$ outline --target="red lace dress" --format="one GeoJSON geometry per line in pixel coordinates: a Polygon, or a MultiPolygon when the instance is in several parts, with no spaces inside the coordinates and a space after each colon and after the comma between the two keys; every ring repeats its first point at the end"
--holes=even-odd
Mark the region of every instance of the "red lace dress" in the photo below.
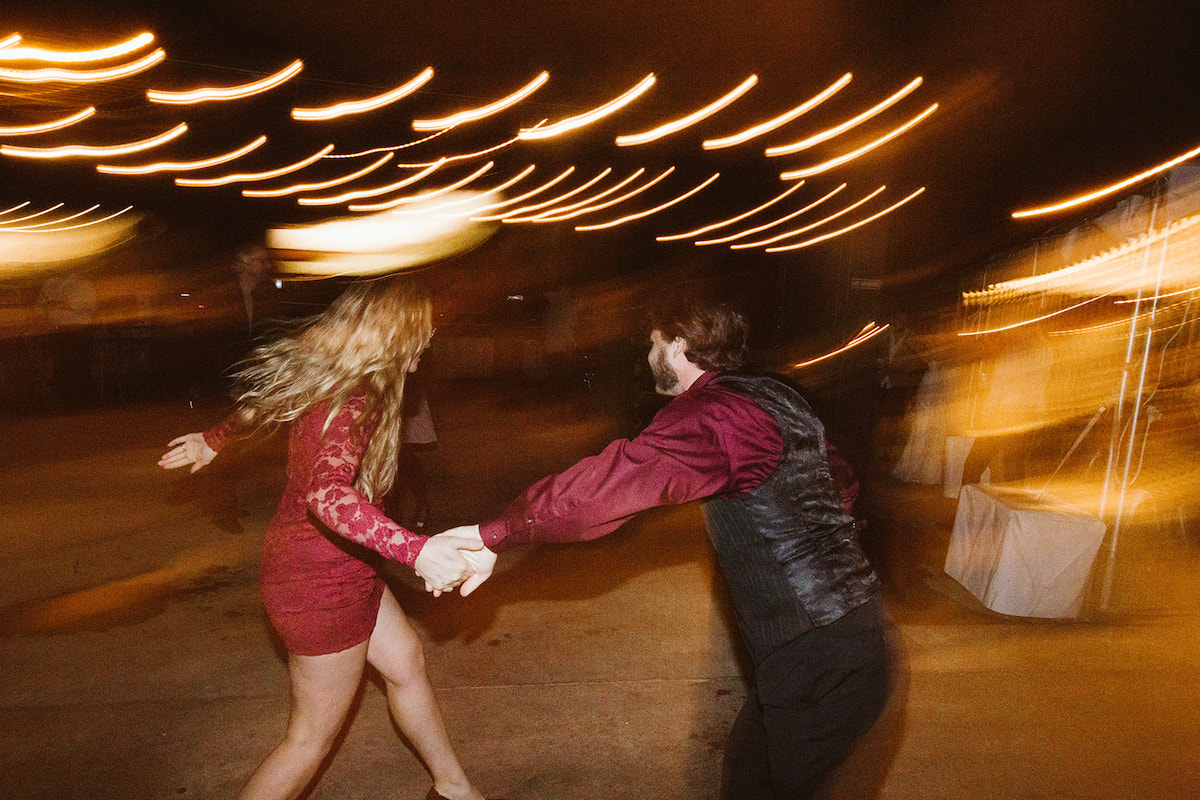
{"type": "MultiPolygon", "coordinates": [[[[366,396],[355,393],[322,432],[330,405],[323,401],[290,425],[286,488],[265,536],[260,571],[261,593],[269,618],[293,655],[320,655],[341,651],[367,640],[373,630],[384,585],[375,568],[361,558],[367,548],[412,566],[427,537],[411,533],[388,518],[381,510],[382,497],[374,503],[352,485],[376,422],[353,425],[363,414],[366,396]]],[[[237,436],[230,418],[206,432],[203,437],[212,449],[218,452],[237,436]]]]}

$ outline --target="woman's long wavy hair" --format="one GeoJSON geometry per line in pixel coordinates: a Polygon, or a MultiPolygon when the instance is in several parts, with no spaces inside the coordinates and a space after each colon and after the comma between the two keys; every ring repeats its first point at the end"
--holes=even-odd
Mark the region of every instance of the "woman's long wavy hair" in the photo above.
{"type": "Polygon", "coordinates": [[[408,367],[428,345],[432,334],[432,314],[430,298],[407,280],[395,278],[352,285],[325,311],[301,324],[295,332],[257,348],[236,373],[239,421],[247,430],[290,422],[326,399],[331,401],[325,429],[355,391],[366,391],[366,409],[356,424],[361,425],[378,418],[378,425],[365,451],[353,485],[373,500],[388,493],[395,478],[399,451],[403,393],[408,367]]]}

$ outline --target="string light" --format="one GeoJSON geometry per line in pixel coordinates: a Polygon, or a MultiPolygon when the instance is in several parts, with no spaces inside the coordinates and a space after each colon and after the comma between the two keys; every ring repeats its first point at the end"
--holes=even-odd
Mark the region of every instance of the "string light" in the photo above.
{"type": "Polygon", "coordinates": [[[703,149],[718,149],[733,146],[769,132],[797,118],[826,100],[849,83],[851,79],[851,73],[846,73],[837,81],[813,97],[796,107],[781,115],[732,135],[704,141],[702,145],[703,149]]]}
{"type": "MultiPolygon", "coordinates": [[[[491,153],[512,145],[519,141],[519,137],[514,137],[502,143],[476,152],[444,157],[438,160],[446,163],[450,163],[462,160],[467,160],[491,153]]],[[[426,167],[437,162],[424,162],[422,163],[400,163],[396,164],[396,168],[413,168],[426,167]]]]}
{"type": "Polygon", "coordinates": [[[885,209],[871,216],[844,228],[795,244],[766,248],[765,252],[771,253],[788,251],[802,248],[836,237],[865,225],[901,207],[924,192],[926,187],[922,187],[910,195],[885,209]]]}
{"type": "Polygon", "coordinates": [[[658,206],[608,222],[589,225],[575,226],[576,231],[587,231],[605,229],[649,216],[679,203],[702,190],[713,182],[719,177],[719,172],[714,174],[692,189],[677,197],[658,206]]]}
{"type": "MultiPolygon", "coordinates": [[[[470,197],[449,201],[432,207],[409,210],[398,209],[391,213],[398,215],[407,214],[428,214],[455,206],[467,204],[475,201],[479,198],[471,195],[470,197]]],[[[535,165],[529,165],[527,168],[512,178],[490,189],[481,191],[483,195],[494,194],[500,192],[514,185],[535,170],[535,165]]],[[[475,209],[469,213],[474,213],[475,209]]]]}
{"type": "Polygon", "coordinates": [[[267,136],[259,136],[248,144],[231,152],[205,159],[188,162],[160,162],[152,164],[131,166],[97,165],[97,171],[107,174],[140,175],[164,171],[186,171],[206,168],[219,165],[236,159],[256,149],[267,141],[267,136]]]}
{"type": "Polygon", "coordinates": [[[751,75],[734,89],[712,103],[684,117],[639,134],[618,136],[615,141],[618,146],[629,146],[647,143],[679,131],[707,118],[734,102],[752,88],[758,81],[757,75],[751,75]]]}
{"type": "Polygon", "coordinates": [[[79,212],[60,218],[30,225],[13,228],[5,226],[4,230],[9,231],[30,231],[65,222],[75,219],[99,208],[98,203],[88,208],[79,212]]]}
{"type": "Polygon", "coordinates": [[[347,207],[352,211],[378,211],[390,209],[406,204],[419,202],[449,193],[466,185],[480,177],[493,167],[495,162],[488,162],[473,173],[462,179],[447,186],[414,195],[407,196],[376,204],[353,204],[347,207]]]}
{"type": "MultiPolygon", "coordinates": [[[[596,176],[579,186],[561,195],[533,205],[523,207],[493,216],[471,216],[472,221],[488,221],[501,220],[508,217],[522,214],[556,204],[581,192],[603,179],[611,172],[611,168],[605,168],[596,176]]],[[[485,209],[476,209],[476,213],[485,209]]]]}
{"type": "Polygon", "coordinates": [[[382,152],[392,152],[421,144],[442,135],[450,129],[445,129],[414,141],[399,145],[379,147],[366,150],[355,153],[343,154],[332,154],[325,157],[327,158],[356,158],[368,155],[372,155],[382,152]]]}
{"type": "Polygon", "coordinates": [[[934,103],[930,107],[899,127],[870,143],[851,152],[812,167],[782,173],[780,177],[785,180],[808,177],[828,170],[848,162],[872,150],[901,135],[929,116],[938,108],[938,104],[934,103]]]}
{"type": "MultiPolygon", "coordinates": [[[[557,176],[541,186],[536,188],[516,197],[490,204],[473,210],[471,213],[477,213],[481,211],[488,211],[514,204],[525,200],[551,188],[572,174],[575,170],[575,166],[570,166],[557,176]]],[[[477,219],[472,216],[474,222],[477,219]]]]}
{"type": "Polygon", "coordinates": [[[351,114],[355,114],[377,109],[410,95],[432,78],[434,69],[428,67],[413,79],[397,88],[377,96],[358,101],[349,101],[322,108],[294,108],[290,114],[295,120],[312,121],[324,121],[351,114]]]}
{"type": "Polygon", "coordinates": [[[564,119],[556,123],[540,127],[521,129],[518,134],[521,139],[539,139],[552,137],[587,125],[613,113],[627,105],[647,91],[657,80],[652,72],[632,88],[616,98],[588,112],[564,119]]]}
{"type": "Polygon", "coordinates": [[[770,238],[754,242],[731,245],[731,249],[743,249],[770,244],[783,239],[799,235],[827,223],[852,211],[872,199],[885,190],[886,186],[881,186],[874,191],[855,202],[828,216],[801,228],[776,235],[770,238]]]}
{"type": "Polygon", "coordinates": [[[241,190],[244,197],[278,197],[301,192],[329,188],[350,182],[377,169],[392,158],[394,154],[388,153],[371,164],[354,172],[338,177],[319,182],[300,184],[268,190],[241,190]]]}
{"type": "MultiPolygon", "coordinates": [[[[16,229],[15,232],[28,233],[56,233],[88,227],[106,222],[124,214],[132,210],[132,205],[121,210],[96,219],[71,225],[53,228],[39,229],[16,229]]],[[[0,229],[6,232],[13,229],[0,229]]],[[[94,205],[91,211],[98,207],[94,205]]]]}
{"type": "Polygon", "coordinates": [[[414,130],[446,130],[455,126],[485,118],[511,107],[530,95],[548,81],[549,73],[544,71],[530,82],[513,93],[490,104],[478,108],[466,110],[442,118],[413,120],[412,126],[414,130]]]}
{"type": "Polygon", "coordinates": [[[51,159],[71,157],[98,157],[128,154],[147,150],[173,140],[187,131],[187,124],[181,123],[170,130],[156,136],[130,143],[107,146],[70,145],[58,147],[43,148],[6,145],[0,146],[0,154],[21,157],[45,159],[51,159]]]}
{"type": "Polygon", "coordinates": [[[258,81],[237,86],[222,88],[203,88],[187,91],[147,90],[147,97],[151,102],[182,105],[213,101],[226,101],[246,98],[269,90],[280,85],[296,75],[303,69],[303,61],[296,60],[279,72],[258,81]]]}
{"type": "Polygon", "coordinates": [[[775,204],[803,186],[805,182],[801,180],[790,187],[781,194],[750,210],[731,218],[683,233],[656,237],[656,241],[669,241],[687,238],[705,233],[733,224],[775,204]]]}
{"type": "Polygon", "coordinates": [[[304,159],[276,169],[262,172],[233,174],[219,177],[198,179],[186,178],[176,178],[175,183],[180,186],[201,187],[212,187],[225,185],[238,182],[246,182],[264,180],[292,173],[314,163],[333,149],[335,145],[331,144],[316,153],[304,159]]]}
{"type": "Polygon", "coordinates": [[[0,79],[19,83],[34,84],[56,82],[71,84],[84,84],[111,81],[131,76],[150,69],[165,59],[165,52],[160,48],[145,56],[125,65],[93,70],[72,70],[56,68],[20,69],[0,68],[0,79]]]}
{"type": "Polygon", "coordinates": [[[894,94],[880,103],[855,117],[834,127],[803,140],[792,144],[768,148],[765,152],[767,156],[777,156],[790,154],[802,151],[834,137],[872,118],[901,100],[921,85],[923,79],[918,77],[894,94]]]}
{"type": "Polygon", "coordinates": [[[0,43],[0,62],[6,61],[31,60],[62,64],[83,63],[107,60],[124,56],[148,46],[156,38],[152,33],[143,32],[122,43],[103,48],[92,50],[67,51],[25,46],[15,46],[20,40],[20,35],[14,34],[10,39],[0,43]]]}
{"type": "Polygon", "coordinates": [[[502,220],[506,223],[519,222],[536,222],[555,221],[562,219],[569,218],[569,212],[591,204],[619,190],[640,176],[646,169],[640,168],[633,173],[613,186],[586,198],[566,205],[548,209],[533,215],[521,217],[506,217],[502,220]],[[557,216],[565,214],[568,216],[557,216]]]}
{"type": "Polygon", "coordinates": [[[318,206],[339,204],[351,200],[377,196],[388,193],[412,184],[431,174],[442,166],[446,162],[438,161],[423,170],[397,182],[384,186],[354,191],[331,197],[306,197],[298,198],[298,204],[306,206],[318,206]]]}
{"type": "Polygon", "coordinates": [[[0,136],[13,136],[43,133],[62,129],[68,127],[92,116],[96,113],[95,107],[89,107],[74,114],[59,119],[44,123],[22,126],[0,126],[0,136]]]}
{"type": "Polygon", "coordinates": [[[843,346],[825,354],[793,365],[794,369],[800,369],[836,356],[853,348],[871,339],[889,328],[889,325],[879,326],[873,321],[865,326],[856,336],[843,346]]]}
{"type": "Polygon", "coordinates": [[[549,219],[544,221],[557,221],[573,218],[614,206],[642,193],[663,180],[673,172],[676,167],[672,166],[659,175],[642,185],[624,194],[600,204],[588,206],[567,214],[549,219]]]}
{"type": "Polygon", "coordinates": [[[774,227],[798,216],[810,210],[836,195],[848,185],[843,183],[824,196],[802,208],[770,222],[733,234],[716,239],[698,240],[693,244],[699,246],[727,243],[774,227]]]}
{"type": "MultiPolygon", "coordinates": [[[[65,204],[61,202],[49,208],[26,216],[0,222],[0,226],[6,227],[13,224],[36,218],[60,208],[65,204]]],[[[22,205],[29,205],[27,203],[22,205]]],[[[16,207],[20,208],[21,206],[16,207]]]]}

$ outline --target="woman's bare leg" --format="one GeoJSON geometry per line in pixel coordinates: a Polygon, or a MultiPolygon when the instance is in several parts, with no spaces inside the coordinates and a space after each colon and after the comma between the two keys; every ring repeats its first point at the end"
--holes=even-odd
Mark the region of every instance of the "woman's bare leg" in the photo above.
{"type": "Polygon", "coordinates": [[[378,670],[385,681],[389,708],[398,726],[414,747],[431,773],[438,793],[451,800],[484,800],[467,777],[453,749],[441,712],[425,669],[422,644],[390,590],[386,590],[382,598],[375,628],[369,643],[367,660],[378,670]]]}
{"type": "Polygon", "coordinates": [[[260,765],[239,796],[239,800],[292,800],[304,790],[329,752],[352,704],[362,677],[368,646],[366,641],[349,649],[336,653],[318,656],[289,656],[289,672],[291,681],[292,707],[285,738],[260,765]]]}

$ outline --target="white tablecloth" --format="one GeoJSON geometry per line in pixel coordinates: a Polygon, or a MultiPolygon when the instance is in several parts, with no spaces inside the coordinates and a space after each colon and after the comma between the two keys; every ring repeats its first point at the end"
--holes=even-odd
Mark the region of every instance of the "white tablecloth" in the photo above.
{"type": "Polygon", "coordinates": [[[1046,497],[1038,499],[1033,492],[975,485],[962,486],[957,513],[944,569],[989,608],[1000,613],[1028,617],[1065,618],[1078,616],[1093,562],[1105,536],[1104,522],[1046,497]]]}

